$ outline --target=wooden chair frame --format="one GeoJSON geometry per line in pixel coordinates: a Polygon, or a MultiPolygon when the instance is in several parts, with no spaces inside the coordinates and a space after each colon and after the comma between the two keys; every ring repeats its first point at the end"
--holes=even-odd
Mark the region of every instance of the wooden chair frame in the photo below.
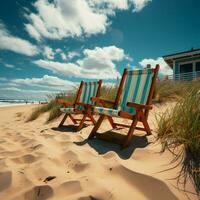
{"type": "MultiPolygon", "coordinates": [[[[130,114],[131,113],[121,111],[119,112],[118,117],[132,120],[132,122],[130,126],[126,124],[115,123],[112,117],[107,115],[101,114],[96,124],[92,130],[88,138],[92,138],[92,137],[96,136],[100,138],[113,141],[112,139],[101,137],[103,134],[96,133],[104,119],[107,117],[113,129],[117,128],[118,126],[120,127],[124,127],[129,128],[128,134],[125,137],[122,142],[118,142],[124,147],[128,146],[131,140],[133,133],[135,129],[142,131],[146,131],[147,135],[151,135],[151,130],[148,123],[147,119],[149,114],[149,112],[152,108],[152,100],[155,87],[156,83],[156,81],[159,69],[159,65],[155,65],[157,66],[153,69],[153,74],[152,81],[149,93],[147,100],[147,102],[145,105],[132,102],[127,102],[127,106],[135,108],[136,112],[135,116],[130,114]],[[137,123],[141,121],[144,127],[137,127],[137,123]]],[[[120,84],[118,90],[115,101],[113,102],[108,100],[97,98],[99,97],[92,98],[93,101],[100,104],[104,107],[106,107],[106,103],[108,106],[108,104],[112,106],[112,109],[117,109],[119,105],[121,98],[123,90],[124,84],[125,86],[125,81],[128,74],[128,70],[124,68],[124,70],[120,84]]]]}
{"type": "MultiPolygon", "coordinates": [[[[74,118],[72,114],[68,113],[65,113],[65,114],[58,127],[62,127],[68,116],[74,124],[78,124],[78,121],[80,121],[79,126],[78,126],[76,131],[78,131],[82,129],[85,121],[91,121],[95,126],[96,122],[93,116],[92,109],[91,111],[92,105],[79,102],[82,92],[82,91],[84,84],[88,84],[83,81],[81,81],[76,97],[74,102],[69,102],[65,100],[61,99],[58,99],[57,102],[65,107],[72,107],[74,108],[74,112],[73,114],[83,114],[83,115],[82,119],[78,119],[74,118]],[[75,107],[77,106],[81,106],[85,109],[84,110],[80,110],[75,107]],[[88,118],[90,119],[87,119],[88,118]]],[[[98,86],[96,96],[95,98],[98,98],[100,95],[100,91],[102,83],[102,80],[99,80],[98,82],[98,86]]]]}

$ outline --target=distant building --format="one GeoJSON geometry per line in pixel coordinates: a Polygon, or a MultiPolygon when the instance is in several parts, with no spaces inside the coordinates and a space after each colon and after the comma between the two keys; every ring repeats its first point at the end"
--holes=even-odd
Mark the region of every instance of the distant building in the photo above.
{"type": "Polygon", "coordinates": [[[173,70],[173,79],[176,80],[192,80],[197,78],[200,77],[200,49],[191,49],[190,51],[182,52],[174,54],[163,56],[163,57],[165,61],[173,70]]]}

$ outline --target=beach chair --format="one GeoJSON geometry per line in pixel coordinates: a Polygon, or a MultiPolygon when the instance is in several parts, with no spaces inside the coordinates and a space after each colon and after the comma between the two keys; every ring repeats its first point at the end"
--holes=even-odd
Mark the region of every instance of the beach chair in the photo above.
{"type": "Polygon", "coordinates": [[[74,124],[78,124],[78,121],[80,121],[78,128],[77,126],[77,131],[81,130],[83,126],[85,121],[91,121],[94,125],[96,122],[91,111],[91,108],[95,103],[91,101],[91,97],[99,97],[100,95],[100,89],[102,84],[102,80],[100,80],[96,82],[87,82],[81,81],[76,97],[75,101],[71,103],[66,101],[67,100],[59,99],[56,101],[64,107],[60,108],[61,112],[65,113],[65,114],[62,120],[59,125],[59,127],[62,127],[64,123],[68,116],[74,124]],[[82,119],[75,119],[73,116],[73,114],[83,114],[83,115],[82,119]],[[86,119],[89,118],[89,120],[86,119]]]}
{"type": "Polygon", "coordinates": [[[153,69],[149,68],[137,70],[133,70],[129,71],[125,69],[119,86],[115,101],[114,102],[96,97],[92,98],[92,101],[102,105],[102,107],[96,107],[98,106],[93,107],[94,113],[98,113],[100,116],[97,122],[89,135],[89,139],[95,136],[98,138],[103,139],[109,140],[114,143],[113,138],[105,137],[108,134],[103,134],[97,133],[97,129],[98,130],[105,117],[107,117],[113,129],[121,127],[129,128],[128,135],[121,135],[120,140],[115,142],[122,144],[124,147],[128,146],[132,138],[133,133],[136,128],[141,131],[145,131],[149,135],[151,134],[151,130],[147,121],[149,110],[152,109],[152,99],[155,87],[157,75],[159,70],[159,65],[155,65],[157,66],[153,69]],[[117,117],[132,120],[131,125],[125,124],[116,123],[113,121],[113,117],[117,117]],[[137,127],[137,122],[142,122],[143,127],[137,127]]]}

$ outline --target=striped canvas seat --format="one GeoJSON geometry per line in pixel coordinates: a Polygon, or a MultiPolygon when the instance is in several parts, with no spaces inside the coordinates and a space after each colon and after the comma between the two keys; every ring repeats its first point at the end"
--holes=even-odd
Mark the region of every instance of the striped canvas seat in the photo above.
{"type": "Polygon", "coordinates": [[[94,111],[95,113],[104,114],[110,116],[117,116],[120,111],[124,112],[128,112],[130,114],[135,116],[136,112],[135,108],[127,106],[127,102],[132,102],[140,104],[146,104],[150,89],[152,81],[153,74],[153,70],[151,69],[142,69],[140,70],[134,70],[128,71],[124,85],[121,97],[121,100],[119,105],[117,109],[110,109],[102,107],[94,107],[94,111]]]}
{"type": "Polygon", "coordinates": [[[70,114],[74,113],[75,110],[74,107],[67,107],[65,108],[60,108],[60,111],[64,113],[70,113],[70,114]]]}
{"type": "Polygon", "coordinates": [[[132,102],[145,105],[146,104],[150,89],[152,81],[153,75],[153,70],[151,69],[143,69],[141,70],[136,70],[128,71],[128,74],[126,78],[125,84],[123,89],[121,101],[119,106],[119,110],[130,113],[131,114],[135,114],[136,112],[134,108],[133,107],[129,107],[127,106],[127,102],[132,102]]]}
{"type": "MultiPolygon", "coordinates": [[[[93,105],[95,104],[91,101],[91,97],[95,97],[97,93],[99,82],[84,82],[81,93],[79,101],[81,103],[93,105]]],[[[66,113],[74,113],[74,107],[69,107],[65,108],[60,108],[61,112],[66,113]]],[[[84,107],[80,105],[75,105],[75,108],[81,111],[85,110],[84,109],[84,107]]]]}
{"type": "MultiPolygon", "coordinates": [[[[79,101],[80,102],[86,104],[94,105],[95,104],[91,101],[91,97],[95,97],[97,93],[98,88],[98,84],[100,83],[96,82],[85,82],[83,86],[81,95],[79,101]]],[[[78,105],[76,105],[76,109],[81,110],[81,111],[85,109],[82,106],[78,105]]]]}
{"type": "Polygon", "coordinates": [[[102,114],[110,116],[117,117],[119,112],[119,110],[114,109],[110,108],[98,107],[94,107],[93,110],[94,113],[102,114]]]}

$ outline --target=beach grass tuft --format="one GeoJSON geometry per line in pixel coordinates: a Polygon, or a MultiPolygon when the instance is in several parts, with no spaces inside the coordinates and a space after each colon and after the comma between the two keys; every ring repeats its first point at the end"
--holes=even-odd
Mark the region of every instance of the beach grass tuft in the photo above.
{"type": "Polygon", "coordinates": [[[184,94],[193,89],[198,89],[200,84],[200,79],[195,79],[197,80],[189,81],[175,81],[171,80],[163,81],[159,81],[157,82],[153,101],[157,103],[162,103],[168,101],[177,101],[185,96],[186,95],[184,94]]]}
{"type": "Polygon", "coordinates": [[[49,112],[49,116],[47,120],[47,122],[49,122],[57,118],[61,115],[60,108],[62,106],[57,103],[57,99],[65,99],[70,102],[74,100],[75,96],[76,95],[72,94],[66,95],[62,93],[55,96],[55,95],[48,95],[49,103],[43,105],[39,105],[36,109],[35,108],[29,117],[28,116],[27,122],[32,121],[36,119],[42,114],[46,112],[49,112]]]}
{"type": "Polygon", "coordinates": [[[174,161],[179,161],[179,163],[182,167],[180,173],[178,177],[178,184],[180,179],[184,177],[184,186],[185,186],[187,179],[190,178],[194,184],[198,195],[200,192],[200,88],[193,88],[185,93],[184,94],[184,98],[178,101],[176,105],[172,109],[168,110],[163,114],[157,118],[157,128],[156,132],[158,133],[158,139],[160,139],[163,148],[163,152],[166,148],[171,151],[175,157],[174,161]]]}

